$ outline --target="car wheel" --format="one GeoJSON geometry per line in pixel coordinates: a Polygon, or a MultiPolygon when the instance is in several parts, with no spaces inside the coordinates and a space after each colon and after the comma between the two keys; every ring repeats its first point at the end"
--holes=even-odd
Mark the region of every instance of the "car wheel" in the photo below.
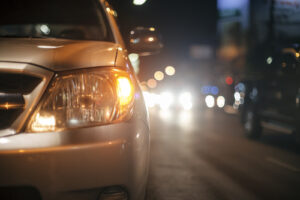
{"type": "Polygon", "coordinates": [[[254,109],[247,109],[245,113],[244,126],[245,131],[245,135],[249,138],[256,139],[260,137],[261,135],[262,129],[260,123],[259,117],[257,115],[253,110],[254,109]]]}

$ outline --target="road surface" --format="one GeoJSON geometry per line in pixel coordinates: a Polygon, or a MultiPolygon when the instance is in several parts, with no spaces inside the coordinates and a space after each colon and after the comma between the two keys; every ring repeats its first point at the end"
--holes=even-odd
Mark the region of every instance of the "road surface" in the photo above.
{"type": "Polygon", "coordinates": [[[206,110],[190,112],[174,112],[151,110],[151,157],[147,195],[147,200],[190,200],[207,199],[211,200],[218,199],[226,200],[231,199],[237,200],[268,199],[272,200],[281,199],[300,199],[300,148],[292,141],[291,136],[266,132],[260,140],[256,141],[247,139],[243,135],[243,130],[236,115],[229,115],[219,111],[206,110]]]}

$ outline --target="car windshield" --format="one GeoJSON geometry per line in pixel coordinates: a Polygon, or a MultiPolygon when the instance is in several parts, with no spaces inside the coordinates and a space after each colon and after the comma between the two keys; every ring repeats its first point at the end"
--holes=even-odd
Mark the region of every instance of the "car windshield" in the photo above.
{"type": "Polygon", "coordinates": [[[0,2],[0,37],[18,37],[59,38],[81,40],[109,40],[109,31],[105,23],[104,14],[100,8],[100,4],[95,0],[47,0],[5,0],[0,2]]]}

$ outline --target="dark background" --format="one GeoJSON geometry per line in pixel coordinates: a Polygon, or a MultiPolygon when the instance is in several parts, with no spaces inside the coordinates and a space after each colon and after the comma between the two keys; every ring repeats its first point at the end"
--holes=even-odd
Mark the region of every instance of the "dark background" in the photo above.
{"type": "Polygon", "coordinates": [[[154,27],[161,33],[163,41],[165,47],[159,55],[141,58],[141,71],[139,75],[142,79],[146,79],[152,76],[154,71],[163,69],[166,65],[173,65],[177,68],[184,68],[181,62],[189,59],[189,49],[190,45],[199,44],[207,44],[215,47],[217,43],[216,35],[217,19],[217,4],[216,0],[204,1],[199,1],[189,0],[185,1],[163,0],[148,0],[143,6],[134,6],[131,0],[111,0],[110,2],[116,10],[118,14],[118,19],[123,37],[128,39],[128,34],[132,28],[137,26],[154,27]]]}

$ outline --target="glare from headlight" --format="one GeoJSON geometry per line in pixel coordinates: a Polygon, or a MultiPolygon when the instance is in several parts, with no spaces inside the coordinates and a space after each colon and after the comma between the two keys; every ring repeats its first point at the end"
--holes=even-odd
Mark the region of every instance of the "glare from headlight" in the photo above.
{"type": "Polygon", "coordinates": [[[190,127],[191,121],[192,123],[193,115],[192,117],[192,112],[188,111],[181,111],[181,112],[178,117],[178,121],[179,125],[180,125],[185,128],[186,128],[190,127]]]}
{"type": "Polygon", "coordinates": [[[161,109],[166,110],[170,108],[174,102],[174,97],[172,93],[168,92],[163,92],[162,94],[161,92],[160,99],[160,103],[159,101],[160,107],[161,109]]]}
{"type": "Polygon", "coordinates": [[[167,110],[160,110],[159,113],[160,118],[166,121],[171,121],[172,117],[173,119],[173,115],[171,111],[172,110],[165,109],[167,110]]]}
{"type": "Polygon", "coordinates": [[[207,97],[206,95],[205,101],[208,108],[213,108],[215,105],[215,99],[212,95],[208,95],[207,97]]]}
{"type": "Polygon", "coordinates": [[[190,92],[185,92],[181,94],[180,94],[179,98],[179,102],[181,106],[182,106],[184,110],[191,110],[193,106],[192,100],[192,96],[190,92]]]}
{"type": "Polygon", "coordinates": [[[217,99],[217,105],[219,108],[223,108],[225,105],[225,98],[223,96],[219,96],[217,99]]]}
{"type": "Polygon", "coordinates": [[[156,94],[148,92],[143,92],[146,105],[148,108],[152,108],[156,106],[159,101],[159,96],[156,94]]]}

